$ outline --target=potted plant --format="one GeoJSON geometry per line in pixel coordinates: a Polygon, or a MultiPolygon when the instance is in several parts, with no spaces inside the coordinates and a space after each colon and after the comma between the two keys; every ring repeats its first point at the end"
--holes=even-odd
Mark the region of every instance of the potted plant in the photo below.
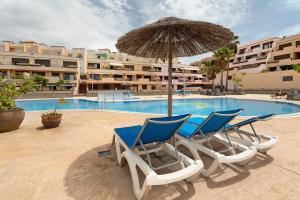
{"type": "Polygon", "coordinates": [[[24,109],[20,108],[15,107],[15,99],[24,94],[30,91],[34,90],[35,86],[33,80],[28,78],[26,79],[4,79],[0,78],[0,132],[5,132],[12,131],[18,128],[21,124],[24,119],[25,115],[24,109]]]}
{"type": "Polygon", "coordinates": [[[62,118],[62,114],[58,113],[57,114],[57,109],[59,105],[61,105],[65,104],[65,99],[63,98],[59,98],[55,106],[54,111],[50,112],[43,113],[41,117],[42,119],[42,123],[45,129],[46,127],[46,129],[58,127],[60,125],[62,118]]]}

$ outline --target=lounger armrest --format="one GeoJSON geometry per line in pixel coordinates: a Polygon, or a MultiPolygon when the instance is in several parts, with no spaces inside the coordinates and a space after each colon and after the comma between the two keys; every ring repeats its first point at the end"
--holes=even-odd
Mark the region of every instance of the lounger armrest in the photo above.
{"type": "Polygon", "coordinates": [[[197,161],[193,161],[193,163],[187,167],[175,172],[162,175],[158,175],[150,174],[146,177],[148,185],[158,185],[167,184],[175,182],[186,179],[194,175],[199,172],[200,172],[203,167],[203,164],[201,160],[195,160],[197,161]]]}

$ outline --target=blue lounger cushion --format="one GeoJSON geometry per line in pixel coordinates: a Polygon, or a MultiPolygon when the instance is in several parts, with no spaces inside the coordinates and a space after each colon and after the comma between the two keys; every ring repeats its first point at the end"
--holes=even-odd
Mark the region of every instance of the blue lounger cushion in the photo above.
{"type": "Polygon", "coordinates": [[[115,128],[115,131],[126,144],[129,148],[133,148],[135,146],[140,145],[140,140],[143,144],[147,144],[155,142],[164,142],[170,139],[175,133],[182,124],[190,115],[191,114],[184,114],[186,115],[181,115],[169,117],[149,118],[144,125],[144,127],[142,126],[135,126],[119,128],[115,128]],[[142,132],[140,131],[143,130],[142,132]]]}
{"type": "Polygon", "coordinates": [[[195,131],[196,131],[198,127],[199,126],[191,123],[185,122],[187,123],[185,123],[182,125],[177,133],[178,134],[186,138],[189,138],[193,136],[195,131]]]}
{"type": "Polygon", "coordinates": [[[192,117],[194,118],[189,118],[188,121],[190,123],[194,123],[192,124],[198,125],[202,124],[204,122],[205,118],[197,117],[192,117]]]}
{"type": "Polygon", "coordinates": [[[235,109],[237,110],[220,111],[216,112],[212,112],[206,119],[198,117],[188,119],[188,121],[184,123],[180,129],[179,128],[178,134],[184,137],[189,138],[193,136],[194,135],[201,135],[199,134],[205,135],[214,134],[224,129],[225,126],[234,118],[241,112],[244,110],[242,109],[235,109]]]}
{"type": "Polygon", "coordinates": [[[135,126],[119,128],[115,128],[115,131],[124,142],[129,148],[131,148],[136,144],[134,144],[138,135],[142,129],[143,126],[139,125],[137,125],[135,126]]]}

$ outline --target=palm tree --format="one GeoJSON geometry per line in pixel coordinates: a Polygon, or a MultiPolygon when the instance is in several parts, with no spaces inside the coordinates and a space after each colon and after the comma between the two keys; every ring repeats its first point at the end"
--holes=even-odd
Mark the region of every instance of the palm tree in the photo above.
{"type": "Polygon", "coordinates": [[[36,84],[37,85],[37,89],[40,90],[40,88],[43,92],[44,87],[47,85],[48,81],[48,79],[43,76],[39,75],[35,75],[37,76],[34,76],[33,80],[36,84]]]}
{"type": "Polygon", "coordinates": [[[233,53],[237,53],[237,48],[239,43],[240,44],[239,38],[240,37],[235,35],[233,41],[227,46],[235,52],[233,53]]]}
{"type": "Polygon", "coordinates": [[[226,91],[228,87],[228,79],[229,71],[229,67],[230,57],[231,59],[234,55],[234,51],[231,48],[227,47],[223,47],[213,52],[213,57],[216,61],[219,67],[220,67],[221,73],[221,90],[223,93],[223,86],[224,88],[223,79],[223,74],[224,70],[227,70],[226,87],[226,91]]]}
{"type": "Polygon", "coordinates": [[[212,81],[212,88],[214,91],[214,81],[216,77],[216,74],[220,73],[221,70],[219,66],[215,64],[217,63],[216,62],[215,60],[212,60],[204,62],[204,71],[208,79],[212,81]]]}

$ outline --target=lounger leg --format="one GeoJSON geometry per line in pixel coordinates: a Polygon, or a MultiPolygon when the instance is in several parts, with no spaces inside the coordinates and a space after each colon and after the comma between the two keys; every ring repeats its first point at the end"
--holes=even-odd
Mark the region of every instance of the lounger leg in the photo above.
{"type": "Polygon", "coordinates": [[[121,162],[122,158],[121,157],[120,142],[120,141],[119,137],[114,137],[115,141],[116,151],[116,155],[118,164],[121,166],[122,163],[121,162]]]}
{"type": "MultiPolygon", "coordinates": [[[[198,152],[196,151],[198,150],[190,146],[187,142],[183,140],[180,140],[176,142],[176,147],[180,146],[181,145],[182,145],[188,149],[191,153],[193,155],[193,159],[196,160],[201,160],[201,159],[198,152]]],[[[185,180],[188,182],[192,182],[196,179],[198,178],[202,171],[202,170],[200,171],[191,177],[185,180]]],[[[184,168],[183,165],[182,168],[184,168]]]]}
{"type": "Polygon", "coordinates": [[[137,167],[136,163],[135,163],[128,161],[128,159],[130,159],[126,151],[122,153],[122,157],[124,157],[127,161],[128,163],[131,174],[133,186],[134,192],[135,195],[138,200],[142,199],[142,198],[147,191],[152,187],[148,185],[147,186],[146,178],[143,184],[142,188],[140,188],[139,178],[138,176],[137,167]]]}
{"type": "Polygon", "coordinates": [[[209,177],[219,166],[219,161],[215,158],[213,162],[208,169],[203,169],[202,171],[202,175],[206,177],[209,177]]]}

